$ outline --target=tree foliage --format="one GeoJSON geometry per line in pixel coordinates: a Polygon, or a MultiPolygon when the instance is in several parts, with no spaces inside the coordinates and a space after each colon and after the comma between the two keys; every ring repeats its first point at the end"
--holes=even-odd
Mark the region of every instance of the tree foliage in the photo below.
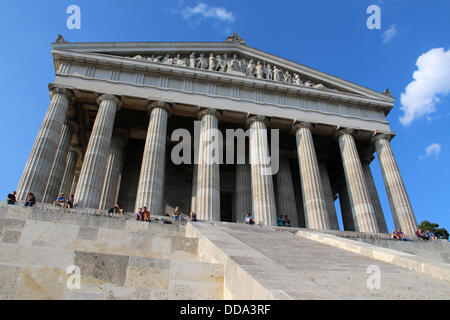
{"type": "Polygon", "coordinates": [[[438,238],[443,239],[449,239],[449,235],[448,231],[444,228],[439,228],[439,224],[435,223],[432,223],[426,220],[424,220],[419,226],[419,228],[426,231],[427,230],[434,233],[438,238]]]}

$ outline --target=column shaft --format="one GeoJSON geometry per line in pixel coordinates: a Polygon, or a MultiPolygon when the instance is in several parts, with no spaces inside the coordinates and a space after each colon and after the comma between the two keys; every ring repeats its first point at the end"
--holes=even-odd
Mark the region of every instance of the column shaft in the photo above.
{"type": "Polygon", "coordinates": [[[193,167],[192,185],[191,194],[191,207],[190,211],[196,213],[197,213],[196,207],[197,203],[197,186],[198,168],[198,164],[195,164],[194,162],[193,167]]]}
{"type": "Polygon", "coordinates": [[[81,172],[81,168],[77,168],[75,171],[71,187],[70,192],[71,196],[73,194],[75,194],[79,179],[80,174],[81,172]]]}
{"type": "Polygon", "coordinates": [[[327,205],[328,218],[331,230],[339,230],[339,226],[337,217],[336,210],[334,203],[335,200],[333,194],[329,177],[328,170],[325,160],[321,160],[323,161],[319,161],[319,166],[322,183],[325,197],[327,205]]]}
{"type": "Polygon", "coordinates": [[[376,222],[374,209],[369,192],[359,156],[354,139],[352,135],[352,131],[344,130],[338,132],[339,138],[339,143],[343,164],[346,180],[348,192],[354,218],[355,226],[356,231],[363,232],[374,233],[378,233],[378,227],[376,222]]]}
{"type": "Polygon", "coordinates": [[[252,201],[251,178],[251,169],[249,164],[236,164],[236,176],[235,203],[235,214],[234,221],[237,222],[243,223],[245,216],[247,212],[251,213],[252,209],[252,201]]]}
{"type": "Polygon", "coordinates": [[[72,94],[66,90],[57,88],[52,90],[51,95],[51,102],[44,119],[21,177],[17,190],[17,200],[25,200],[28,192],[32,192],[35,196],[38,202],[42,200],[45,189],[55,157],[55,151],[57,148],[60,137],[61,129],[66,116],[72,94]]]}
{"type": "Polygon", "coordinates": [[[311,126],[308,124],[298,124],[294,127],[297,143],[297,148],[303,199],[306,224],[306,227],[310,229],[317,229],[328,230],[330,227],[328,219],[327,205],[326,202],[321,178],[313,139],[311,131],[311,126]]]}
{"type": "Polygon", "coordinates": [[[287,215],[291,223],[291,227],[298,227],[299,225],[294,192],[292,177],[290,166],[289,159],[285,157],[281,157],[279,164],[279,171],[276,177],[277,184],[277,188],[278,210],[280,215],[287,215]]]}
{"type": "Polygon", "coordinates": [[[65,195],[70,196],[72,184],[74,180],[75,172],[76,167],[79,155],[81,154],[81,150],[78,150],[74,148],[73,148],[69,150],[66,161],[66,166],[64,172],[60,190],[61,193],[62,191],[65,195]]]}
{"type": "Polygon", "coordinates": [[[98,100],[99,104],[99,108],[90,137],[75,194],[76,203],[79,207],[94,208],[98,208],[99,204],[105,175],[109,149],[115,118],[118,107],[120,101],[115,97],[111,95],[103,95],[98,100]]]}
{"type": "Polygon", "coordinates": [[[120,176],[122,172],[124,160],[124,151],[126,143],[127,137],[127,133],[122,130],[117,130],[113,132],[111,141],[106,173],[103,185],[102,193],[100,202],[99,209],[108,209],[112,207],[117,201],[117,195],[119,187],[120,176]]]}
{"type": "Polygon", "coordinates": [[[376,187],[370,167],[370,162],[366,161],[363,161],[362,164],[363,169],[367,183],[375,213],[376,221],[377,221],[378,229],[380,233],[388,233],[387,225],[386,222],[376,187]]]}
{"type": "Polygon", "coordinates": [[[220,221],[220,170],[218,161],[218,157],[214,156],[213,152],[219,152],[220,142],[219,144],[218,123],[219,123],[218,114],[214,109],[206,109],[201,114],[201,125],[199,149],[199,157],[197,180],[197,216],[200,220],[215,221],[220,221]]]}
{"type": "Polygon", "coordinates": [[[341,178],[343,179],[338,182],[339,199],[341,211],[344,229],[346,231],[355,231],[355,224],[351,206],[347,187],[345,180],[345,178],[341,178]]]}
{"type": "Polygon", "coordinates": [[[58,196],[58,192],[61,187],[63,177],[70,146],[74,130],[74,126],[66,121],[62,126],[60,140],[58,146],[56,150],[56,154],[55,159],[52,166],[49,177],[43,197],[42,202],[47,203],[53,203],[58,196]]]}
{"type": "Polygon", "coordinates": [[[273,181],[273,176],[271,170],[271,165],[265,160],[269,158],[269,145],[267,137],[267,127],[263,120],[258,117],[253,117],[249,119],[250,125],[250,156],[251,168],[252,190],[252,197],[253,215],[255,222],[270,226],[275,226],[277,217],[273,181]]]}
{"type": "Polygon", "coordinates": [[[150,116],[143,158],[141,168],[135,209],[146,207],[153,214],[160,215],[164,214],[164,190],[165,168],[166,141],[168,117],[169,115],[168,110],[169,106],[163,103],[158,103],[150,105],[150,116]]]}
{"type": "Polygon", "coordinates": [[[414,235],[417,228],[417,221],[408,195],[396,161],[390,145],[389,138],[382,135],[375,138],[375,144],[379,162],[383,177],[394,220],[396,223],[396,228],[401,229],[405,234],[414,235]]]}

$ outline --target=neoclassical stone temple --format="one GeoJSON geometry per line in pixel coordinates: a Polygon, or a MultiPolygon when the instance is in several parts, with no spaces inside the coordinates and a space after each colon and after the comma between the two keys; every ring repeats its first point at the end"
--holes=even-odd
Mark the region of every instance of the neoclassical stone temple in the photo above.
{"type": "Polygon", "coordinates": [[[17,191],[20,200],[32,191],[40,202],[52,203],[61,190],[67,195],[74,193],[77,207],[107,209],[118,202],[127,212],[146,205],[153,214],[162,214],[170,207],[179,206],[183,213],[196,212],[199,219],[243,222],[245,212],[251,212],[257,223],[275,226],[277,215],[288,215],[292,225],[314,229],[339,230],[335,201],[339,201],[345,230],[375,233],[388,233],[383,212],[370,168],[375,152],[378,158],[396,227],[411,235],[416,229],[416,220],[390,144],[393,134],[386,119],[395,102],[388,91],[380,93],[246,45],[245,41],[235,34],[223,42],[107,43],[68,43],[60,35],[52,46],[56,75],[50,87],[51,102],[22,175],[17,191]],[[279,169],[276,175],[265,175],[259,164],[220,164],[207,162],[174,164],[170,152],[179,142],[172,139],[172,131],[183,127],[194,135],[194,121],[201,121],[200,137],[191,158],[209,154],[210,129],[253,129],[247,144],[247,152],[258,157],[269,155],[271,143],[266,129],[278,129],[280,148],[279,169]]]}

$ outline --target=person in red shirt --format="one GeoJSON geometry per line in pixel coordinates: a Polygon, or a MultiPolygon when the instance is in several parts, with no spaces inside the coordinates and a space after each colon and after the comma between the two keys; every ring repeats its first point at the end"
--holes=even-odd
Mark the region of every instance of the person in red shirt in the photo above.
{"type": "Polygon", "coordinates": [[[150,210],[149,212],[145,206],[143,209],[144,222],[145,221],[150,221],[150,214],[151,216],[150,210]]]}

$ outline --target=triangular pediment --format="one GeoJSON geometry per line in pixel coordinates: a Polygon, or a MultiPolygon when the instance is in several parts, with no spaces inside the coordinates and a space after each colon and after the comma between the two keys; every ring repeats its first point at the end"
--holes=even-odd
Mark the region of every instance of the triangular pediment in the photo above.
{"type": "Polygon", "coordinates": [[[62,41],[58,41],[52,45],[53,50],[64,50],[101,55],[119,57],[129,60],[134,60],[143,63],[156,64],[184,68],[197,69],[208,72],[234,75],[266,81],[273,82],[328,92],[336,92],[354,95],[377,100],[386,103],[393,103],[394,99],[389,95],[374,91],[339,78],[257,49],[247,46],[242,39],[230,37],[224,42],[160,42],[138,43],[73,43],[62,41]]]}

